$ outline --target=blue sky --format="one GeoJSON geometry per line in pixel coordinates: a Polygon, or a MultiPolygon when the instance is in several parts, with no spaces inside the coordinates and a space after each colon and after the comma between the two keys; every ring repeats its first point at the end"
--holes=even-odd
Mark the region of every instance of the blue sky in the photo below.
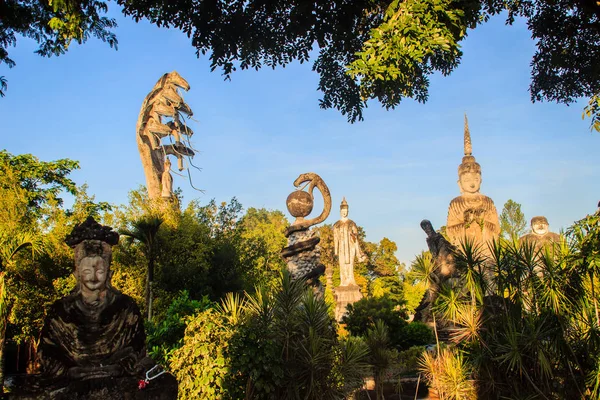
{"type": "Polygon", "coordinates": [[[407,99],[395,110],[387,111],[373,101],[365,113],[365,121],[351,125],[338,111],[319,109],[318,74],[311,72],[311,64],[295,64],[275,70],[239,71],[226,83],[218,72],[211,73],[207,58],[197,58],[188,38],[178,31],[157,28],[145,22],[135,23],[116,14],[119,51],[112,50],[104,43],[92,40],[81,46],[74,44],[66,55],[48,59],[35,55],[36,44],[27,39],[19,39],[17,47],[8,50],[18,65],[12,70],[0,65],[0,75],[6,76],[9,86],[6,98],[0,99],[0,147],[14,154],[31,153],[43,160],[69,158],[81,161],[81,169],[72,175],[78,184],[87,183],[97,200],[119,204],[127,201],[127,192],[145,183],[135,139],[135,126],[142,101],[162,74],[176,69],[192,85],[185,98],[195,113],[193,144],[200,150],[193,162],[203,171],[192,170],[194,185],[204,190],[203,194],[192,189],[186,179],[176,176],[174,185],[182,188],[186,201],[197,197],[204,204],[210,200],[227,201],[235,195],[244,206],[285,210],[285,198],[293,190],[292,181],[301,173],[315,171],[327,182],[335,204],[327,224],[339,219],[338,207],[344,195],[350,206],[350,218],[366,229],[367,240],[376,242],[386,237],[398,243],[398,258],[406,263],[427,246],[418,222],[428,217],[436,229],[445,224],[449,201],[458,195],[457,168],[462,156],[463,113],[468,113],[475,155],[483,170],[482,192],[493,199],[499,212],[509,198],[521,203],[527,220],[536,215],[546,215],[554,232],[595,210],[600,194],[600,168],[597,155],[600,144],[600,134],[589,132],[589,122],[581,119],[584,101],[569,107],[550,103],[531,103],[528,91],[531,58],[536,48],[523,22],[508,28],[500,16],[472,31],[463,43],[464,58],[460,66],[448,77],[432,76],[429,101],[423,105],[407,99]]]}

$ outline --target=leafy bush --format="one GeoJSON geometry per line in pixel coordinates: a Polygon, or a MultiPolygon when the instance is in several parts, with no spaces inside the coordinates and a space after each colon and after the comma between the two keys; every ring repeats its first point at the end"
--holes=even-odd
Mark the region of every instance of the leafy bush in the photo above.
{"type": "Polygon", "coordinates": [[[389,331],[390,345],[400,350],[407,349],[413,346],[429,344],[433,342],[434,338],[432,330],[426,325],[418,322],[408,323],[405,319],[405,314],[404,310],[398,308],[396,303],[388,297],[384,296],[382,297],[364,298],[357,302],[348,306],[348,312],[342,319],[342,323],[346,324],[346,328],[352,335],[365,337],[369,329],[372,329],[375,325],[375,321],[380,320],[388,327],[389,331]]]}
{"type": "Polygon", "coordinates": [[[399,343],[396,345],[401,349],[408,349],[414,346],[423,346],[429,344],[435,343],[435,338],[433,330],[427,324],[420,322],[411,322],[402,328],[399,334],[399,343]]]}
{"type": "Polygon", "coordinates": [[[218,310],[210,309],[193,317],[186,330],[183,346],[174,352],[171,361],[171,367],[180,382],[180,398],[235,399],[245,398],[262,399],[342,399],[362,384],[366,369],[367,348],[360,339],[352,338],[338,343],[333,320],[328,313],[328,306],[300,281],[292,281],[286,271],[275,289],[271,291],[264,287],[259,287],[254,295],[246,295],[243,299],[229,294],[218,310]]]}
{"type": "Polygon", "coordinates": [[[359,336],[365,336],[370,328],[372,328],[377,320],[381,320],[389,328],[391,344],[395,345],[398,341],[396,333],[408,324],[405,319],[405,315],[403,311],[397,309],[396,304],[388,296],[378,297],[364,298],[355,303],[348,306],[348,312],[342,319],[342,323],[346,324],[346,328],[352,335],[359,336]]]}
{"type": "Polygon", "coordinates": [[[236,329],[223,314],[214,309],[208,309],[191,318],[185,331],[184,346],[174,351],[170,361],[170,367],[179,383],[179,399],[212,399],[229,398],[225,386],[229,371],[228,345],[236,329]]]}
{"type": "Polygon", "coordinates": [[[415,374],[419,369],[421,356],[426,350],[426,346],[413,346],[406,350],[399,352],[397,360],[398,364],[399,372],[402,376],[403,375],[415,374]]]}
{"type": "Polygon", "coordinates": [[[163,319],[155,323],[147,323],[147,343],[149,350],[149,355],[157,362],[165,366],[169,366],[169,358],[173,352],[182,345],[188,317],[201,311],[205,311],[214,304],[205,296],[199,301],[190,299],[188,291],[181,291],[178,296],[171,303],[163,319]]]}

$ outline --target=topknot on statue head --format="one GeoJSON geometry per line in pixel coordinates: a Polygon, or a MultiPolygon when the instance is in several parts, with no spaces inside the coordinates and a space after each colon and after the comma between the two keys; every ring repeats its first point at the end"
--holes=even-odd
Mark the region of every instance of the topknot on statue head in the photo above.
{"type": "Polygon", "coordinates": [[[112,246],[118,244],[119,238],[119,234],[111,229],[111,227],[102,225],[95,221],[93,217],[89,216],[84,222],[74,227],[72,231],[65,239],[66,244],[74,249],[75,265],[78,265],[81,260],[86,257],[101,256],[105,261],[107,266],[111,264],[112,246]]]}
{"type": "Polygon", "coordinates": [[[101,225],[90,215],[84,222],[74,227],[72,231],[65,239],[66,244],[73,248],[83,241],[94,240],[101,241],[111,246],[118,244],[119,239],[119,235],[117,232],[113,231],[111,227],[101,225]]]}
{"type": "Polygon", "coordinates": [[[348,209],[349,207],[347,202],[344,196],[343,199],[340,205],[340,209],[348,209]]]}
{"type": "Polygon", "coordinates": [[[462,162],[458,167],[458,171],[459,177],[463,174],[472,172],[473,173],[481,174],[481,168],[480,164],[476,162],[475,157],[471,155],[467,155],[463,157],[462,162]]]}
{"type": "Polygon", "coordinates": [[[542,223],[548,225],[549,225],[547,218],[544,216],[536,216],[531,219],[531,225],[533,225],[537,223],[542,223]]]}

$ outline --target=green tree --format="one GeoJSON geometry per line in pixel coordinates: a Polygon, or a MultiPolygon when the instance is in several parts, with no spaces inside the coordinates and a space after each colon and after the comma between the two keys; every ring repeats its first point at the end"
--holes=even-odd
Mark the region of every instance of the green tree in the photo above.
{"type": "Polygon", "coordinates": [[[404,293],[401,279],[400,278],[400,270],[404,268],[397,258],[395,254],[397,247],[396,243],[384,237],[369,253],[369,261],[367,267],[369,272],[370,288],[370,295],[377,297],[386,296],[399,304],[404,303],[404,293]]]}
{"type": "Polygon", "coordinates": [[[228,370],[227,359],[228,344],[234,334],[235,330],[226,317],[213,308],[200,313],[190,320],[185,331],[184,344],[181,348],[176,350],[171,360],[170,368],[174,373],[179,383],[179,391],[178,398],[183,399],[214,399],[225,398],[226,393],[225,384],[228,370]]]}
{"type": "Polygon", "coordinates": [[[240,261],[246,271],[246,282],[247,290],[252,290],[255,285],[270,282],[277,281],[280,271],[287,265],[280,254],[283,247],[287,246],[287,240],[285,236],[285,230],[289,224],[284,214],[279,211],[271,211],[264,209],[249,208],[241,219],[237,227],[239,231],[240,241],[239,247],[240,261]]]}
{"type": "MultiPolygon", "coordinates": [[[[64,54],[73,40],[81,44],[91,37],[95,37],[107,43],[112,47],[117,48],[117,39],[110,29],[116,27],[116,21],[100,16],[108,11],[106,2],[85,0],[58,0],[24,1],[9,0],[0,2],[0,64],[4,63],[10,67],[14,67],[15,63],[9,56],[8,48],[16,45],[17,37],[21,36],[32,39],[38,43],[39,47],[35,52],[40,55],[48,57],[54,55],[64,54]]],[[[1,92],[6,89],[6,81],[2,79],[1,92]]]]}
{"type": "Polygon", "coordinates": [[[31,233],[25,232],[8,232],[0,227],[0,393],[3,393],[4,373],[4,350],[5,338],[9,308],[9,295],[7,287],[6,274],[15,273],[15,264],[18,253],[29,247],[33,256],[41,251],[42,245],[31,233]]]}
{"type": "Polygon", "coordinates": [[[398,274],[390,276],[376,277],[371,284],[371,295],[374,297],[381,297],[385,296],[389,298],[397,304],[404,304],[405,300],[405,296],[403,283],[399,275],[398,274]]]}
{"type": "Polygon", "coordinates": [[[216,304],[211,302],[206,296],[199,300],[195,300],[191,299],[188,292],[183,289],[171,303],[166,311],[163,315],[159,316],[155,314],[154,319],[147,326],[147,347],[149,351],[149,355],[158,363],[164,366],[169,366],[169,361],[174,351],[181,347],[183,344],[184,335],[187,324],[192,316],[216,306],[216,304]]]}
{"type": "Polygon", "coordinates": [[[345,2],[336,0],[305,2],[286,0],[268,2],[232,2],[225,4],[191,3],[175,7],[162,3],[122,1],[125,13],[137,20],[147,18],[156,25],[179,28],[190,37],[199,54],[210,53],[211,69],[221,68],[227,79],[234,70],[285,65],[295,60],[309,61],[315,43],[318,47],[313,68],[320,76],[318,89],[322,91],[321,108],[338,108],[351,122],[362,118],[362,112],[368,100],[377,98],[387,109],[397,106],[406,96],[424,103],[428,96],[429,77],[436,71],[448,76],[460,63],[462,54],[460,43],[466,36],[467,32],[495,15],[508,11],[507,23],[512,24],[517,17],[525,18],[538,48],[532,62],[532,82],[530,88],[532,100],[550,100],[569,104],[579,97],[590,97],[599,93],[600,76],[597,70],[585,66],[595,65],[598,53],[600,7],[593,1],[566,0],[559,4],[538,0],[524,2],[478,1],[452,2],[448,0],[362,1],[345,2]],[[198,18],[198,10],[204,10],[203,17],[198,18]],[[563,42],[566,46],[554,46],[563,42]]]}
{"type": "Polygon", "coordinates": [[[393,276],[398,274],[400,263],[395,254],[398,249],[396,243],[385,237],[379,242],[375,251],[371,254],[370,269],[376,276],[393,276]]]}
{"type": "Polygon", "coordinates": [[[392,344],[395,345],[399,342],[402,329],[408,324],[405,319],[405,313],[403,309],[386,296],[378,297],[364,298],[348,306],[348,313],[343,317],[341,322],[345,324],[347,329],[352,335],[359,336],[366,336],[368,329],[372,328],[377,320],[381,320],[389,328],[391,337],[392,344]]]}
{"type": "Polygon", "coordinates": [[[0,150],[0,186],[3,190],[0,199],[4,206],[0,215],[0,224],[6,228],[14,229],[21,224],[33,225],[52,203],[61,206],[64,200],[60,197],[61,192],[66,192],[72,195],[77,195],[77,185],[67,176],[74,170],[79,168],[79,162],[67,159],[60,159],[55,161],[45,162],[30,154],[13,155],[4,150],[0,150]]]}
{"type": "MultiPolygon", "coordinates": [[[[153,304],[153,314],[164,312],[181,290],[187,290],[191,299],[198,300],[205,296],[209,296],[211,300],[218,301],[228,292],[236,292],[252,288],[253,284],[248,281],[250,276],[258,276],[241,262],[242,244],[240,223],[242,206],[236,199],[219,204],[212,200],[207,205],[202,205],[196,200],[190,201],[184,210],[165,210],[148,202],[147,191],[143,188],[130,192],[130,203],[117,208],[111,215],[105,215],[105,223],[116,227],[120,230],[129,230],[128,222],[148,215],[158,214],[165,220],[156,236],[156,253],[153,291],[156,295],[153,304]]],[[[123,240],[119,246],[115,247],[113,260],[115,285],[121,290],[135,298],[143,291],[144,283],[138,278],[145,275],[146,261],[142,246],[123,240]]],[[[254,253],[258,257],[268,258],[264,254],[254,253]]]]}
{"type": "Polygon", "coordinates": [[[595,94],[597,95],[592,96],[589,101],[583,112],[582,117],[584,120],[586,116],[591,119],[590,124],[590,129],[595,130],[600,132],[600,94],[595,94]]]}
{"type": "MultiPolygon", "coordinates": [[[[256,69],[286,65],[294,61],[308,62],[314,54],[313,70],[320,74],[318,89],[324,94],[319,104],[323,108],[337,108],[353,122],[361,119],[368,100],[376,99],[386,108],[395,108],[406,97],[422,102],[427,101],[430,76],[438,72],[447,76],[459,65],[462,57],[461,42],[470,30],[499,14],[507,14],[506,23],[511,25],[518,17],[525,20],[537,47],[531,63],[532,79],[529,89],[532,101],[554,101],[569,105],[581,97],[591,98],[584,114],[592,117],[592,128],[600,129],[597,99],[600,94],[600,73],[595,66],[600,53],[600,7],[595,0],[528,1],[470,0],[459,2],[447,0],[359,0],[350,2],[339,0],[302,1],[296,0],[215,2],[211,1],[181,2],[130,0],[116,0],[124,13],[137,21],[145,19],[158,26],[179,29],[190,38],[198,56],[209,54],[211,70],[220,69],[227,80],[236,69],[256,69]]],[[[15,64],[8,58],[7,47],[16,43],[16,34],[32,38],[42,45],[38,51],[42,55],[63,54],[72,40],[83,42],[93,35],[115,47],[116,39],[110,31],[116,24],[113,20],[99,16],[106,11],[106,2],[94,1],[54,0],[41,2],[5,1],[0,4],[0,62],[15,64]]]]}
{"type": "Polygon", "coordinates": [[[503,209],[500,216],[501,234],[507,239],[518,238],[525,234],[527,223],[524,215],[521,210],[521,204],[509,199],[504,205],[503,209]]]}
{"type": "Polygon", "coordinates": [[[71,261],[66,268],[62,261],[67,247],[62,241],[57,245],[57,226],[69,221],[66,211],[62,209],[62,194],[65,192],[76,195],[74,207],[69,213],[71,217],[77,214],[82,209],[92,210],[93,199],[85,196],[85,187],[77,188],[75,184],[68,176],[72,170],[78,168],[78,162],[66,159],[48,162],[44,162],[29,154],[15,156],[3,150],[0,154],[0,305],[0,353],[4,350],[5,339],[19,341],[25,338],[33,338],[39,330],[44,311],[43,307],[45,303],[52,300],[54,293],[53,280],[71,272],[71,261]],[[26,254],[36,255],[35,260],[26,254]]]}

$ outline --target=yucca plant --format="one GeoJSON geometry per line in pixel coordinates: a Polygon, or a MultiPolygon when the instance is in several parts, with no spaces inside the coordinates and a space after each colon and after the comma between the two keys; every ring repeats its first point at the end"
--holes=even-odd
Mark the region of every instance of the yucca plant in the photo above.
{"type": "MultiPolygon", "coordinates": [[[[472,378],[476,380],[479,397],[489,399],[512,398],[530,398],[549,399],[582,398],[597,399],[600,392],[600,338],[597,289],[600,267],[600,238],[599,215],[594,215],[577,222],[560,243],[540,247],[528,242],[521,243],[516,240],[503,240],[490,244],[491,258],[481,257],[477,248],[466,241],[455,255],[458,277],[442,288],[433,308],[440,317],[452,322],[455,327],[452,338],[472,369],[472,378]]],[[[435,384],[435,376],[429,376],[435,384]]],[[[434,360],[429,356],[428,363],[434,360]]]]}
{"type": "Polygon", "coordinates": [[[428,352],[423,353],[420,365],[421,372],[432,390],[437,393],[438,397],[442,400],[477,400],[477,394],[475,384],[471,377],[472,373],[471,368],[461,353],[455,349],[445,348],[435,355],[428,352]]]}
{"type": "Polygon", "coordinates": [[[394,360],[394,356],[392,352],[388,328],[383,321],[377,320],[372,328],[368,329],[365,339],[367,345],[369,349],[369,363],[372,369],[375,383],[376,399],[383,400],[383,386],[386,374],[392,365],[394,360]]]}
{"type": "Polygon", "coordinates": [[[302,281],[294,281],[286,270],[281,276],[277,287],[258,286],[254,293],[243,296],[228,294],[216,310],[207,310],[196,317],[200,324],[193,319],[189,322],[183,347],[176,352],[171,366],[182,366],[178,376],[184,377],[185,398],[193,398],[192,394],[202,393],[203,398],[243,399],[288,399],[293,400],[344,399],[362,385],[364,377],[368,374],[367,347],[363,341],[357,338],[349,338],[340,342],[337,338],[335,322],[330,316],[327,304],[302,281]],[[213,325],[227,337],[227,341],[215,340],[212,333],[201,326],[208,323],[213,325]],[[196,355],[201,348],[206,354],[196,355]],[[189,360],[190,355],[199,359],[189,360]]]}

